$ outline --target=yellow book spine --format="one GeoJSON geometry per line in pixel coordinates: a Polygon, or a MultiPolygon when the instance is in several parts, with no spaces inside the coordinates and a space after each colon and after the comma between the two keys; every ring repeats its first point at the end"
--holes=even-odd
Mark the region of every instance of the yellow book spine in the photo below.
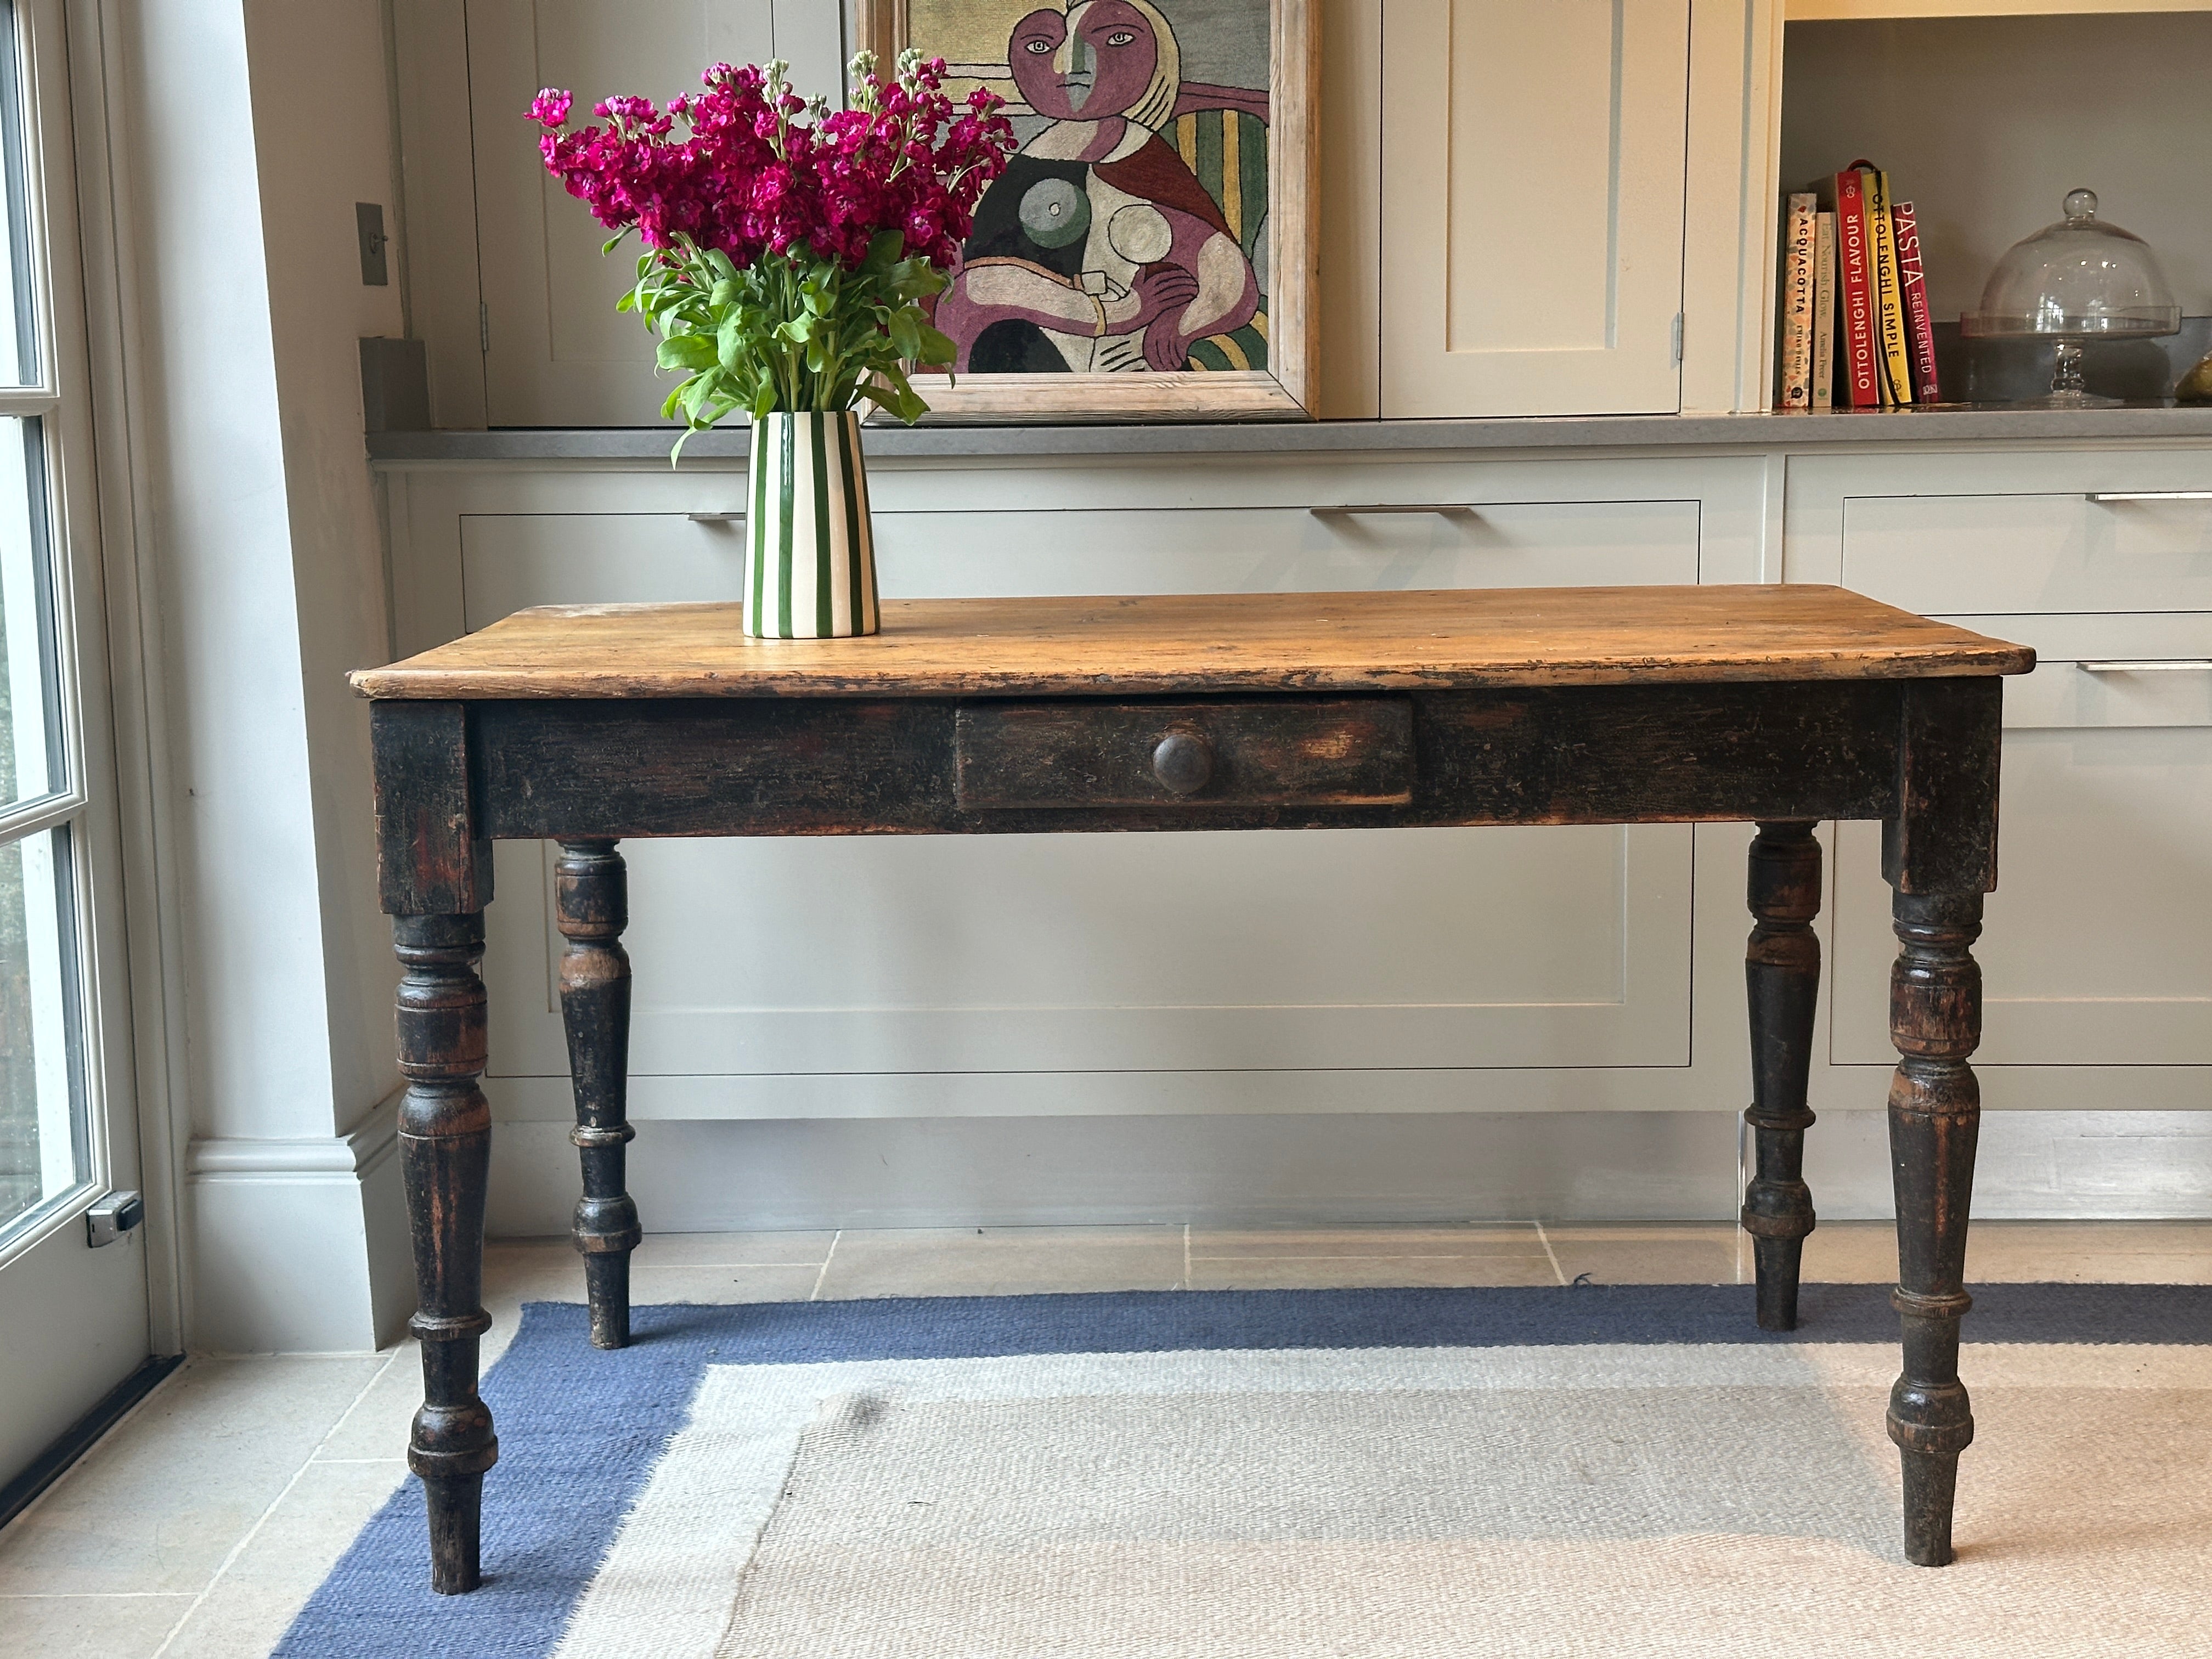
{"type": "Polygon", "coordinates": [[[1876,279],[1878,334],[1881,350],[1885,401],[1902,405],[1913,402],[1907,326],[1887,174],[1880,171],[1869,171],[1862,175],[1869,181],[1867,213],[1872,242],[1876,279]]]}

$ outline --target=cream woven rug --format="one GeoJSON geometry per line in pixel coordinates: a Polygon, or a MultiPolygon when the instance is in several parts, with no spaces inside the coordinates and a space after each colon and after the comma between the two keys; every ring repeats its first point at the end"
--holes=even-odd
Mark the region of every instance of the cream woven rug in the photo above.
{"type": "MultiPolygon", "coordinates": [[[[409,1652],[545,1653],[584,1659],[1513,1659],[1634,1656],[2039,1659],[2212,1655],[2212,1346],[2179,1328],[2179,1341],[1990,1343],[1966,1350],[1980,1436],[1963,1461],[1954,1566],[1913,1569],[1899,1554],[1897,1458],[1881,1426],[1897,1353],[1890,1342],[1632,1341],[1258,1347],[836,1358],[865,1341],[790,1363],[753,1363],[728,1348],[751,1309],[680,1311],[732,1320],[724,1346],[699,1364],[681,1424],[649,1459],[601,1556],[544,1644],[455,1638],[497,1604],[480,1596],[394,1610],[409,1652]]],[[[384,1652],[314,1619],[313,1604],[282,1653],[384,1652]]],[[[395,1533],[405,1577],[419,1572],[420,1504],[395,1533]]],[[[514,1401],[500,1425],[508,1441],[527,1407],[514,1401]]]]}
{"type": "Polygon", "coordinates": [[[1029,1358],[800,1368],[812,1376],[718,1370],[583,1605],[562,1655],[635,1651],[747,1659],[1322,1659],[1322,1656],[1875,1655],[2093,1656],[2212,1653],[2212,1382],[2201,1350],[2000,1348],[1971,1355],[1983,1432],[1962,1481],[1960,1562],[1932,1573],[1897,1559],[1895,1454],[1880,1428],[1894,1357],[1873,1348],[1558,1348],[1029,1358]]]}

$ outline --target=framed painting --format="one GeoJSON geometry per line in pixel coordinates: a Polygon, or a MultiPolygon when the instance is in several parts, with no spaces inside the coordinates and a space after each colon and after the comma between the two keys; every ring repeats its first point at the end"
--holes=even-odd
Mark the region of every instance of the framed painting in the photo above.
{"type": "Polygon", "coordinates": [[[947,62],[946,88],[957,100],[978,83],[1004,98],[1020,143],[1006,173],[986,191],[950,287],[936,301],[935,323],[959,348],[951,386],[938,374],[915,377],[935,417],[1087,419],[1299,417],[1311,413],[1316,368],[1315,160],[1316,62],[1310,0],[859,0],[862,37],[886,65],[908,45],[947,62]]]}

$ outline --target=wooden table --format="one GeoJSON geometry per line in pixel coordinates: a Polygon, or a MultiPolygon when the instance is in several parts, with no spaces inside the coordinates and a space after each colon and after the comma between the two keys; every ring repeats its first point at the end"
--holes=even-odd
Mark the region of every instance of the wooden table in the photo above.
{"type": "Polygon", "coordinates": [[[1978,1109],[1979,971],[1969,951],[1995,881],[2001,678],[2030,670],[2033,653],[1826,587],[1764,586],[888,603],[881,636],[837,641],[749,641],[733,605],[550,607],[527,611],[410,661],[352,677],[372,707],[381,892],[404,971],[398,998],[402,1156],[418,1281],[424,1394],[408,1455],[428,1493],[434,1589],[453,1594],[477,1587],[482,1484],[498,1448],[477,1385],[482,1241],[489,1143],[483,952],[494,839],[556,839],[562,988],[585,1191],[574,1218],[598,1346],[629,1340],[628,1258],[641,1235],[623,1173],[629,1007],[622,837],[1753,821],[1747,959],[1756,1161],[1741,1218],[1754,1242],[1759,1327],[1795,1327],[1801,1243],[1815,1222],[1801,1162],[1818,970],[1819,820],[1880,819],[1900,953],[1892,975],[1890,1029],[1901,1059],[1888,1095],[1899,1227],[1904,1366],[1887,1418],[1903,1460],[1905,1555],[1921,1565],[1948,1562],[1956,1462],[1973,1425],[1957,1367],[1964,1251],[1978,1109]]]}

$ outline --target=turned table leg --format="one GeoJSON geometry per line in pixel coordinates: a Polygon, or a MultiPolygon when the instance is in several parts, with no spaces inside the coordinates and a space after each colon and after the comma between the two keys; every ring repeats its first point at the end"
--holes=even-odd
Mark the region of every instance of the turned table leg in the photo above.
{"type": "Polygon", "coordinates": [[[1941,1566],[1952,1561],[1952,1516],[1959,1455],[1974,1437],[1970,1402],[1958,1372],[1960,1319],[1972,1304],[1963,1289],[1964,1261],[1979,1111],[1978,1082],[1967,1060],[1979,1041],[1981,976],[1969,950],[1981,927],[1982,895],[1906,895],[1893,898],[1894,927],[1902,947],[1892,976],[1891,1032],[1900,1058],[1888,1099],[1899,1240],[1899,1281],[1893,1299],[1901,1316],[1904,1365],[1891,1396],[1887,1424],[1903,1462],[1905,1555],[1915,1565],[1941,1566]]]}
{"type": "Polygon", "coordinates": [[[1747,945],[1746,971],[1753,1063],[1753,1103],[1743,1116],[1755,1139],[1755,1173],[1747,1186],[1741,1224],[1753,1237],[1757,1279],[1757,1322],[1762,1329],[1785,1331],[1796,1328],[1802,1241],[1816,1224],[1809,1189],[1802,1178],[1803,1133],[1815,1120],[1807,1103],[1820,960],[1819,942],[1810,926],[1820,905],[1821,854],[1811,822],[1760,823],[1749,859],[1748,906],[1756,921],[1747,945]]]}
{"type": "Polygon", "coordinates": [[[399,1146],[418,1289],[418,1310],[410,1325],[421,1346],[425,1401],[413,1419],[408,1462],[425,1487],[432,1557],[432,1588],[441,1594],[465,1593],[478,1587],[482,1480],[499,1455],[490,1415],[477,1391],[480,1338],[491,1323],[481,1305],[482,1260],[490,1133],[489,1107],[477,1084],[486,1061],[485,989],[475,969],[485,940],[482,914],[395,916],[395,947],[404,969],[396,1012],[401,1069],[407,1080],[399,1121],[399,1146]]]}
{"type": "Polygon", "coordinates": [[[1892,1297],[1901,1320],[1903,1367],[1890,1399],[1887,1426],[1902,1459],[1905,1555],[1914,1565],[1941,1567],[1953,1560],[1952,1525],[1959,1454],[1973,1440],[1974,1423],[1958,1368],[1960,1319],[1972,1304],[1962,1286],[1979,1107],[1978,1085],[1969,1062],[1981,1036],[1981,977],[1970,950],[1981,931],[1984,895],[1996,888],[2002,682],[1978,678],[1923,681],[1908,687],[1903,713],[1898,813],[1883,825],[1883,873],[1893,889],[1893,921],[1901,949],[1891,975],[1890,1029],[1899,1059],[1888,1097],[1891,1153],[1896,1200],[1900,1280],[1892,1297]]]}
{"type": "Polygon", "coordinates": [[[625,1189],[625,1146],[635,1133],[625,1119],[631,974],[620,937],[627,921],[626,866],[611,839],[562,840],[556,876],[556,921],[566,942],[559,972],[560,995],[569,1055],[576,1118],[572,1140],[579,1149],[584,1188],[574,1219],[574,1239],[584,1259],[592,1344],[602,1349],[622,1348],[629,1342],[629,1264],[641,1235],[636,1206],[625,1189]]]}

